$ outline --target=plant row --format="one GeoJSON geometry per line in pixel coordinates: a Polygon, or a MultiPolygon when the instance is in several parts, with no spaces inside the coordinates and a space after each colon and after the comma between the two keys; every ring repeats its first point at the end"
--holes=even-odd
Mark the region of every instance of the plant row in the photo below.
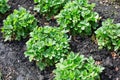
{"type": "MultiPolygon", "coordinates": [[[[34,10],[35,10],[39,12],[49,20],[52,18],[55,18],[60,26],[62,28],[69,31],[70,35],[90,36],[95,32],[99,48],[107,48],[110,50],[119,51],[120,49],[120,23],[115,24],[112,19],[108,19],[103,22],[102,21],[102,25],[99,29],[98,25],[98,21],[100,20],[98,13],[94,12],[93,9],[95,5],[96,4],[88,4],[88,0],[77,0],[73,1],[65,0],[55,0],[51,1],[45,0],[34,0],[34,3],[36,3],[34,10]]],[[[5,21],[4,19],[3,34],[4,32],[5,41],[10,40],[20,40],[26,38],[33,29],[37,25],[37,21],[34,17],[34,16],[30,14],[24,9],[21,10],[21,7],[18,11],[16,10],[12,13],[14,14],[9,15],[5,21]]],[[[10,6],[7,4],[8,0],[0,0],[0,14],[3,14],[9,10],[10,6]]]]}
{"type": "MultiPolygon", "coordinates": [[[[74,36],[78,35],[81,36],[90,36],[95,32],[99,48],[107,47],[108,49],[117,51],[120,50],[120,23],[115,24],[112,19],[108,19],[103,22],[102,21],[102,25],[99,29],[98,26],[98,22],[100,19],[98,13],[94,12],[93,9],[95,5],[96,4],[88,4],[88,0],[70,0],[72,1],[66,0],[55,0],[51,1],[45,0],[34,0],[35,4],[36,2],[35,9],[39,12],[49,20],[54,18],[58,21],[59,27],[46,26],[42,27],[38,27],[37,24],[37,19],[28,11],[25,8],[21,7],[17,10],[14,10],[13,13],[8,16],[3,22],[2,32],[5,39],[5,41],[9,41],[16,40],[20,41],[21,39],[25,39],[26,37],[30,37],[30,38],[26,43],[27,50],[24,52],[25,56],[29,58],[30,61],[36,61],[36,63],[41,70],[43,70],[47,67],[52,66],[56,64],[56,68],[53,72],[55,75],[55,80],[64,80],[68,79],[73,80],[94,80],[99,79],[99,73],[102,72],[103,68],[98,65],[96,65],[94,60],[92,57],[86,58],[78,53],[71,52],[69,44],[70,40],[70,39],[67,34],[74,36]]],[[[6,4],[8,9],[5,11],[0,12],[0,13],[4,14],[9,8],[7,4],[7,0],[1,0],[0,2],[2,3],[0,6],[2,5],[1,9],[2,7],[3,9],[6,4]]]]}

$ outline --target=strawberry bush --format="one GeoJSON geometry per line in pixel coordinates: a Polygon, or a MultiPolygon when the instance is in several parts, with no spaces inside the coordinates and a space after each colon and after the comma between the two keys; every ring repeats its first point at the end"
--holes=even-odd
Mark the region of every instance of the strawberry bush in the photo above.
{"type": "Polygon", "coordinates": [[[25,9],[26,8],[20,7],[19,10],[14,10],[14,12],[7,17],[3,22],[3,25],[2,30],[3,36],[5,39],[5,41],[10,40],[8,41],[15,40],[20,40],[26,38],[29,34],[37,25],[37,21],[33,15],[29,13],[30,12],[25,9]]]}
{"type": "Polygon", "coordinates": [[[34,0],[34,2],[38,5],[35,5],[35,10],[38,10],[36,11],[41,13],[39,14],[41,14],[47,18],[48,19],[52,18],[54,16],[59,13],[62,8],[63,10],[63,7],[65,4],[66,3],[70,0],[34,0]]]}
{"type": "Polygon", "coordinates": [[[56,16],[57,20],[57,21],[60,26],[61,27],[66,28],[64,29],[69,30],[72,35],[91,35],[93,30],[95,30],[97,26],[97,21],[99,18],[98,14],[97,13],[93,11],[93,9],[95,5],[96,4],[88,4],[88,0],[73,0],[75,1],[70,1],[65,5],[63,10],[56,16]]]}
{"type": "Polygon", "coordinates": [[[68,53],[69,47],[69,43],[68,45],[69,40],[66,34],[65,35],[66,31],[62,31],[62,30],[56,27],[46,26],[45,27],[41,27],[35,28],[33,32],[30,33],[30,37],[31,37],[27,43],[26,42],[27,48],[27,49],[25,53],[24,52],[25,56],[28,56],[30,61],[35,60],[37,64],[41,70],[45,69],[45,68],[53,65],[58,62],[59,62],[60,58],[65,58],[67,51],[68,53]]]}
{"type": "Polygon", "coordinates": [[[10,6],[7,4],[8,0],[0,0],[0,13],[3,14],[7,11],[9,10],[10,6]]]}
{"type": "Polygon", "coordinates": [[[102,23],[102,27],[101,27],[98,29],[97,30],[95,33],[96,33],[96,36],[98,44],[100,49],[104,47],[108,48],[110,50],[114,50],[115,51],[120,50],[120,23],[115,24],[112,19],[108,19],[103,22],[102,23]]]}
{"type": "Polygon", "coordinates": [[[98,80],[100,79],[99,74],[104,68],[98,65],[95,65],[95,62],[93,58],[92,57],[86,58],[82,55],[77,54],[77,56],[75,53],[71,52],[65,60],[61,59],[59,63],[56,64],[56,69],[54,71],[55,75],[55,79],[53,80],[98,80]]]}

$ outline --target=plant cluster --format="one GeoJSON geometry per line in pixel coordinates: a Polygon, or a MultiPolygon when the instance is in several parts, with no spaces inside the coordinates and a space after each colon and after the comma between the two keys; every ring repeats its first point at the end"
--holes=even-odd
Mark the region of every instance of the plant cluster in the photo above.
{"type": "Polygon", "coordinates": [[[66,31],[62,31],[60,28],[54,27],[46,26],[44,27],[35,28],[34,31],[30,33],[30,37],[31,37],[27,43],[26,42],[27,47],[27,51],[24,53],[26,57],[27,56],[28,56],[30,61],[34,60],[37,61],[37,64],[41,70],[42,70],[49,66],[53,65],[58,62],[59,62],[60,58],[64,58],[69,49],[69,43],[68,45],[69,39],[67,37],[66,33],[65,35],[66,31]]]}
{"type": "Polygon", "coordinates": [[[115,24],[115,22],[114,24],[112,19],[108,19],[103,22],[102,23],[102,27],[101,27],[98,29],[97,30],[95,33],[96,33],[96,37],[98,42],[99,48],[107,47],[108,49],[118,51],[116,50],[120,50],[120,23],[115,24]]]}
{"type": "Polygon", "coordinates": [[[97,20],[99,19],[99,15],[95,12],[94,13],[93,9],[95,5],[96,4],[88,4],[88,0],[73,0],[75,1],[70,1],[65,5],[63,10],[61,10],[61,12],[56,16],[57,20],[57,21],[61,27],[66,28],[64,29],[69,30],[72,35],[91,35],[93,30],[96,29],[97,25],[97,20]]]}
{"type": "Polygon", "coordinates": [[[7,10],[11,7],[7,4],[8,0],[0,0],[0,13],[4,14],[6,11],[9,11],[7,10]]]}
{"type": "Polygon", "coordinates": [[[20,10],[14,10],[13,14],[11,14],[6,18],[7,19],[3,21],[3,23],[2,32],[5,39],[5,41],[10,40],[22,40],[20,39],[25,38],[29,35],[29,31],[30,33],[37,25],[37,21],[33,15],[32,15],[27,11],[25,10],[27,9],[25,9],[21,7],[21,8],[18,9],[20,10]]]}
{"type": "Polygon", "coordinates": [[[37,3],[37,5],[35,5],[35,10],[37,10],[37,12],[41,12],[39,13],[47,17],[47,19],[49,19],[60,12],[61,8],[62,10],[64,5],[66,5],[64,4],[70,0],[34,0],[35,3],[37,3]]]}
{"type": "MultiPolygon", "coordinates": [[[[30,33],[30,38],[26,43],[27,50],[24,52],[25,56],[29,58],[29,61],[35,61],[38,66],[41,70],[43,70],[47,67],[52,66],[56,64],[56,69],[54,70],[55,76],[55,80],[95,80],[99,78],[99,73],[102,72],[103,68],[97,65],[95,65],[94,60],[92,57],[86,58],[82,55],[77,55],[71,51],[69,55],[69,39],[66,33],[67,33],[69,30],[72,35],[91,35],[93,30],[97,28],[97,20],[99,19],[99,15],[95,12],[93,10],[95,4],[88,4],[88,0],[38,0],[34,0],[35,4],[36,2],[35,8],[38,12],[49,19],[53,17],[58,13],[57,17],[56,15],[57,21],[60,26],[59,28],[57,27],[47,26],[41,27],[37,27],[37,21],[35,17],[28,11],[22,7],[19,8],[19,10],[14,10],[14,12],[7,17],[3,22],[2,32],[6,42],[8,39],[9,41],[14,40],[20,40],[26,38],[29,34],[30,33]]],[[[119,33],[117,36],[117,32],[118,34],[120,30],[116,31],[119,27],[120,24],[116,24],[115,27],[117,28],[113,28],[113,22],[108,25],[105,23],[102,24],[106,24],[102,26],[107,26],[112,25],[112,28],[107,27],[109,28],[103,27],[102,29],[105,28],[106,31],[111,32],[111,29],[113,30],[113,35],[112,32],[110,36],[116,35],[113,37],[115,38],[108,37],[113,41],[109,43],[115,42],[112,45],[116,44],[118,46],[114,48],[117,49],[120,47],[119,43],[120,43],[119,37],[120,37],[119,33]],[[119,40],[116,43],[115,40],[119,40]]],[[[98,33],[97,35],[98,40],[99,39],[99,35],[103,34],[99,31],[101,29],[98,29],[99,30],[95,32],[98,33]]],[[[1,2],[0,5],[0,10],[2,10],[1,7],[1,2]]],[[[3,0],[1,1],[6,1],[7,3],[7,0],[3,0]]],[[[102,42],[102,38],[100,38],[101,40],[102,42]]],[[[106,33],[108,32],[103,32],[106,33]]]]}
{"type": "Polygon", "coordinates": [[[93,58],[92,57],[86,58],[82,55],[78,55],[78,53],[76,56],[76,54],[72,52],[68,55],[67,59],[63,60],[62,58],[60,61],[61,62],[56,64],[56,69],[54,71],[55,75],[55,79],[53,80],[98,80],[99,78],[99,73],[102,72],[103,68],[103,67],[98,66],[100,65],[95,65],[95,62],[93,58]]]}

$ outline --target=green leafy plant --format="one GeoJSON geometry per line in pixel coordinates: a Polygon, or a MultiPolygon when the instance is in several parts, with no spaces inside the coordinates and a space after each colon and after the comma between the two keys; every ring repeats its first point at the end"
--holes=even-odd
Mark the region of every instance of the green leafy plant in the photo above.
{"type": "Polygon", "coordinates": [[[77,53],[77,55],[72,52],[68,55],[67,59],[63,60],[65,59],[61,59],[59,63],[56,64],[56,68],[53,72],[55,73],[55,77],[54,80],[99,80],[99,73],[102,72],[102,71],[104,68],[98,65],[96,65],[94,59],[92,57],[86,58],[82,55],[78,55],[77,53]]]}
{"type": "Polygon", "coordinates": [[[6,11],[9,11],[7,10],[11,7],[7,4],[8,0],[0,0],[0,13],[4,14],[6,11]]]}
{"type": "Polygon", "coordinates": [[[102,23],[102,27],[98,28],[95,33],[96,33],[96,36],[98,44],[100,49],[104,47],[106,47],[111,50],[116,50],[114,51],[120,50],[120,23],[115,24],[115,22],[114,24],[112,19],[108,19],[103,22],[102,23]]]}
{"type": "Polygon", "coordinates": [[[6,18],[7,19],[3,21],[3,23],[2,32],[5,39],[5,41],[10,40],[21,40],[23,37],[23,39],[27,37],[29,34],[29,32],[33,31],[33,30],[37,25],[37,21],[34,16],[27,11],[26,10],[26,9],[21,7],[21,8],[18,9],[20,10],[14,10],[13,14],[11,14],[6,18]]]}
{"type": "Polygon", "coordinates": [[[41,15],[46,16],[47,19],[49,19],[53,17],[55,15],[59,13],[62,8],[63,10],[63,6],[66,5],[64,4],[70,0],[34,0],[35,3],[37,3],[37,5],[35,5],[35,10],[38,10],[36,11],[41,13],[39,14],[43,14],[41,15]]]}
{"type": "Polygon", "coordinates": [[[27,44],[27,51],[24,53],[26,57],[28,56],[30,61],[35,60],[37,64],[41,70],[45,69],[47,67],[52,66],[56,63],[59,62],[60,58],[64,58],[69,49],[69,43],[68,45],[69,39],[67,37],[66,33],[65,35],[66,31],[61,30],[60,28],[48,26],[43,27],[35,28],[34,31],[30,33],[31,38],[29,40],[26,44],[27,44]]]}
{"type": "Polygon", "coordinates": [[[94,13],[93,9],[95,5],[96,4],[88,4],[88,0],[73,0],[75,1],[70,1],[65,5],[63,10],[61,10],[61,12],[56,16],[57,20],[57,21],[61,27],[66,28],[64,29],[69,30],[72,35],[91,35],[93,30],[96,29],[97,25],[97,20],[99,19],[99,15],[95,12],[94,13]]]}

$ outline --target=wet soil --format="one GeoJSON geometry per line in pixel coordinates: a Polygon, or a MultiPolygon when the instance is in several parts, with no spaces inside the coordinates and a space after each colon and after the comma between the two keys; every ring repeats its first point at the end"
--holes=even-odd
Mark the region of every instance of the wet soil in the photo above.
{"type": "MultiPolygon", "coordinates": [[[[109,18],[116,20],[114,21],[116,22],[120,22],[120,13],[119,15],[120,11],[120,2],[112,2],[112,0],[88,0],[92,3],[96,3],[95,11],[98,12],[103,20],[109,18]]],[[[114,1],[115,1],[116,0],[114,0],[114,1]]]]}
{"type": "MultiPolygon", "coordinates": [[[[52,80],[51,76],[52,77],[53,77],[51,74],[54,67],[47,68],[46,70],[42,71],[41,72],[35,64],[35,62],[29,62],[28,57],[27,59],[24,55],[24,51],[26,50],[25,42],[29,39],[22,40],[18,42],[19,41],[5,42],[3,40],[1,32],[0,35],[0,74],[3,74],[1,75],[0,76],[0,80],[2,75],[2,80],[52,80]]],[[[79,52],[87,57],[92,55],[96,62],[96,64],[99,64],[105,67],[105,70],[100,74],[101,80],[120,80],[120,56],[115,54],[117,54],[120,53],[120,52],[115,52],[109,51],[105,49],[99,50],[97,44],[96,45],[91,37],[81,37],[80,36],[76,37],[76,39],[78,41],[71,40],[70,44],[71,50],[75,52],[79,52]]],[[[120,22],[120,7],[114,3],[109,2],[106,0],[89,0],[91,4],[92,2],[96,3],[95,11],[99,13],[103,21],[104,20],[107,18],[110,18],[115,19],[115,22],[120,22]]],[[[38,20],[38,24],[39,26],[48,25],[53,25],[51,26],[57,25],[56,21],[54,20],[47,21],[40,15],[33,11],[34,5],[33,0],[9,0],[9,4],[11,7],[10,11],[9,11],[5,14],[3,16],[0,20],[0,29],[2,26],[2,22],[7,16],[8,15],[14,11],[12,10],[19,8],[17,7],[22,6],[31,11],[31,13],[35,15],[38,20]]]]}

